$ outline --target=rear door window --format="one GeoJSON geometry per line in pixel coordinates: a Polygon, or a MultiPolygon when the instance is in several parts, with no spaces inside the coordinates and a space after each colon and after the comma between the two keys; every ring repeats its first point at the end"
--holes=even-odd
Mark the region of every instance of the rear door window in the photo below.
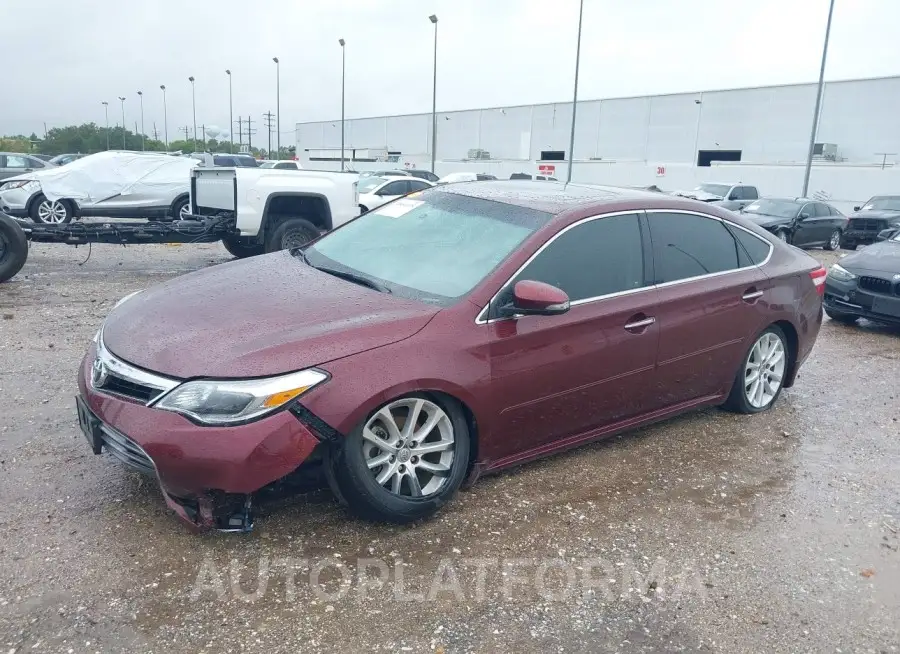
{"type": "Polygon", "coordinates": [[[738,242],[740,246],[738,253],[740,267],[752,265],[759,265],[767,258],[771,249],[771,245],[763,239],[735,226],[729,226],[730,231],[738,242]]]}
{"type": "Polygon", "coordinates": [[[395,196],[404,195],[409,192],[408,187],[408,182],[404,180],[398,180],[390,183],[381,189],[380,194],[386,196],[395,196]]]}
{"type": "Polygon", "coordinates": [[[722,222],[696,214],[660,213],[652,212],[648,214],[654,258],[656,283],[667,283],[740,268],[739,248],[735,239],[722,222]]]}
{"type": "Polygon", "coordinates": [[[758,193],[756,188],[751,186],[742,187],[742,196],[744,200],[755,200],[759,198],[758,193]]]}

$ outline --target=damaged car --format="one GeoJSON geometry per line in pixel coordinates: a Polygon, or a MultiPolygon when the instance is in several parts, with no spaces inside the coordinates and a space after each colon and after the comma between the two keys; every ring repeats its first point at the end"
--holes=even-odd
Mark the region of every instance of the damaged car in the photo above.
{"type": "Polygon", "coordinates": [[[771,409],[811,352],[821,324],[825,270],[812,258],[730,211],[656,193],[550,182],[497,181],[441,185],[385,204],[298,248],[223,264],[178,277],[123,299],[106,318],[80,365],[78,421],[94,454],[104,452],[157,479],[169,507],[195,528],[248,530],[257,494],[318,464],[337,498],[361,518],[401,523],[429,517],[447,503],[466,480],[699,408],[721,405],[751,415],[771,409]]]}
{"type": "Polygon", "coordinates": [[[827,315],[834,320],[850,324],[861,318],[888,324],[900,325],[900,228],[886,231],[885,239],[867,247],[856,253],[845,257],[831,267],[826,278],[824,308],[827,315]]]}

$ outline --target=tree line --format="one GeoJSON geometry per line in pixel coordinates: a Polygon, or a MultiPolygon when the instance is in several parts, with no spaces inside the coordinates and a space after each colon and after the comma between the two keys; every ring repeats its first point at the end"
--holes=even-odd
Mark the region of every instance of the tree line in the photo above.
{"type": "MultiPolygon", "coordinates": [[[[170,152],[192,152],[197,151],[219,153],[231,152],[232,145],[227,141],[197,139],[195,148],[194,139],[182,139],[169,142],[168,146],[162,141],[144,136],[143,147],[141,135],[118,126],[107,129],[92,122],[76,126],[59,127],[48,130],[44,138],[39,138],[36,134],[7,136],[0,137],[0,151],[53,155],[73,153],[91,154],[109,149],[120,150],[170,152]]],[[[289,158],[294,155],[295,147],[282,147],[282,158],[289,158]]],[[[265,149],[252,148],[251,153],[255,156],[267,156],[265,149]]],[[[233,149],[239,150],[236,144],[233,149]]]]}

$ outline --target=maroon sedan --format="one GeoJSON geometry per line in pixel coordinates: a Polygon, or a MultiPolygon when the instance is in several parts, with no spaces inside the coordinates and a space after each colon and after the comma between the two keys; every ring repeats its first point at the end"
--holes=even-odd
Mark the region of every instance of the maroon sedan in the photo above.
{"type": "Polygon", "coordinates": [[[131,466],[157,477],[170,507],[198,527],[248,529],[252,493],[320,462],[336,495],[359,515],[378,520],[407,521],[430,515],[451,498],[464,480],[695,409],[717,405],[748,414],[769,409],[809,355],[821,324],[825,271],[815,260],[734,213],[693,201],[634,190],[518,181],[447,185],[405,197],[366,214],[301,249],[243,260],[185,275],[126,299],[108,317],[81,365],[79,419],[95,454],[105,450],[131,466]]]}

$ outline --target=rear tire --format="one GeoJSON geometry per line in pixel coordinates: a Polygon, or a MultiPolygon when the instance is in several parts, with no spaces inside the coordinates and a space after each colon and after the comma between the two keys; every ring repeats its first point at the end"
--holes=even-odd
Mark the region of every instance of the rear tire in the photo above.
{"type": "Polygon", "coordinates": [[[470,436],[466,419],[458,403],[451,399],[420,393],[414,393],[383,404],[331,451],[326,469],[340,502],[345,502],[351,511],[363,519],[403,524],[431,516],[455,495],[467,472],[470,447],[470,436]],[[371,435],[397,442],[395,437],[406,438],[403,446],[396,450],[395,458],[378,463],[377,459],[389,453],[363,436],[364,429],[371,435]],[[386,410],[401,421],[395,425],[396,432],[380,427],[386,410]],[[406,433],[406,421],[415,406],[420,406],[416,428],[406,433]],[[410,477],[415,477],[420,495],[416,496],[410,477]],[[430,471],[439,468],[442,472],[432,475],[430,471]],[[425,432],[425,424],[432,424],[430,431],[425,432]],[[380,475],[385,475],[384,484],[377,479],[380,475]],[[395,488],[393,481],[396,476],[399,482],[395,488]],[[435,445],[444,445],[439,452],[435,445]]]}
{"type": "Polygon", "coordinates": [[[836,229],[830,234],[829,241],[825,244],[824,249],[830,251],[836,250],[840,247],[841,233],[840,229],[836,229]]]}
{"type": "Polygon", "coordinates": [[[857,248],[857,244],[855,243],[844,243],[840,246],[844,249],[849,250],[856,250],[857,248]]]}
{"type": "Polygon", "coordinates": [[[726,410],[738,413],[749,414],[759,413],[768,410],[775,404],[783,389],[784,379],[788,372],[792,356],[788,342],[783,331],[775,325],[770,325],[755,338],[741,362],[728,397],[723,406],[726,410]],[[777,388],[772,387],[777,382],[777,388]],[[757,373],[754,379],[753,372],[757,373]]]}
{"type": "Polygon", "coordinates": [[[32,203],[29,213],[34,222],[40,224],[65,224],[71,222],[74,216],[73,208],[70,202],[65,200],[52,201],[48,199],[41,193],[32,203]]]}
{"type": "Polygon", "coordinates": [[[28,243],[24,233],[17,223],[5,215],[0,215],[0,282],[4,282],[13,277],[19,272],[26,262],[28,253],[28,243]]]}
{"type": "Polygon", "coordinates": [[[859,317],[859,316],[852,314],[839,312],[827,309],[824,309],[826,315],[831,319],[844,324],[855,324],[859,317]]]}
{"type": "Polygon", "coordinates": [[[301,247],[320,236],[320,230],[307,220],[302,218],[291,218],[278,223],[266,239],[265,250],[268,253],[301,247]]]}
{"type": "Polygon", "coordinates": [[[254,239],[237,236],[230,236],[222,239],[222,243],[226,250],[235,257],[240,259],[260,255],[265,253],[265,248],[254,239]]]}
{"type": "Polygon", "coordinates": [[[189,197],[184,197],[175,201],[172,206],[170,213],[172,220],[182,220],[185,212],[190,212],[189,197]]]}

